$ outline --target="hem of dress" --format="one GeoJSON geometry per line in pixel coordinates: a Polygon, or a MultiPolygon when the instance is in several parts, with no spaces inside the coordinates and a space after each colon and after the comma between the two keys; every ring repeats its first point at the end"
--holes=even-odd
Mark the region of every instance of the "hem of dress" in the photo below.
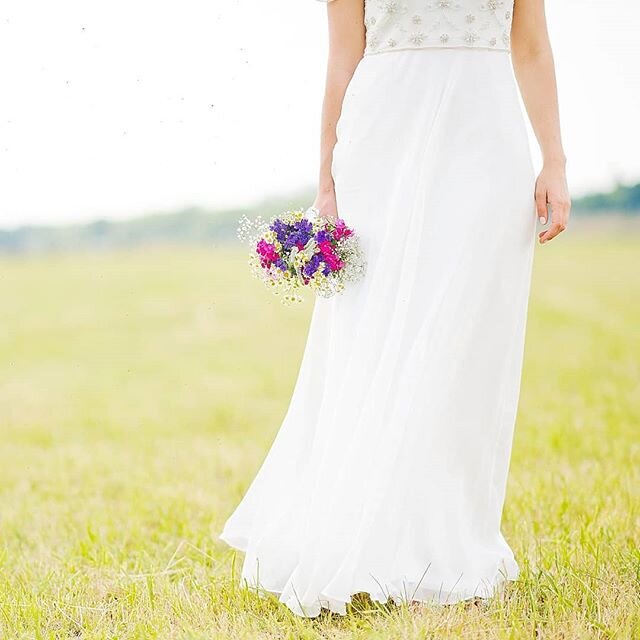
{"type": "MultiPolygon", "coordinates": [[[[422,589],[422,593],[418,595],[420,583],[413,588],[411,598],[407,597],[407,590],[404,595],[389,592],[385,593],[381,586],[380,594],[364,588],[355,589],[346,594],[329,595],[321,592],[315,603],[304,604],[295,596],[282,599],[282,589],[260,583],[248,585],[262,597],[271,594],[277,596],[279,601],[286,606],[295,614],[303,618],[316,618],[325,610],[344,617],[347,613],[346,606],[352,604],[352,599],[356,594],[365,593],[375,602],[384,605],[390,600],[397,605],[416,603],[436,607],[450,606],[466,601],[480,600],[484,602],[491,600],[503,592],[507,583],[518,580],[520,570],[514,558],[501,558],[505,569],[505,573],[500,572],[500,577],[494,580],[490,585],[484,584],[482,593],[478,593],[478,588],[473,590],[465,589],[458,591],[451,590],[447,592],[426,587],[422,589]]],[[[224,531],[217,537],[234,549],[247,553],[248,541],[245,536],[233,535],[224,531]]]]}
{"type": "Polygon", "coordinates": [[[439,49],[456,50],[454,49],[473,50],[477,50],[498,52],[510,54],[511,52],[510,48],[472,45],[442,45],[432,44],[434,45],[415,46],[401,47],[387,48],[373,51],[365,50],[363,55],[364,57],[400,51],[439,49]]]}

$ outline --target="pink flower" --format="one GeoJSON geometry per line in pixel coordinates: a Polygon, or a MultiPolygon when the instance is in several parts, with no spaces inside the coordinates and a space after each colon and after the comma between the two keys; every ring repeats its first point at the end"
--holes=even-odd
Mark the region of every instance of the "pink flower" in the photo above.
{"type": "Polygon", "coordinates": [[[324,258],[325,257],[329,255],[335,255],[333,248],[330,242],[328,241],[323,241],[317,244],[324,258]]]}
{"type": "Polygon", "coordinates": [[[336,255],[334,249],[329,241],[324,241],[319,243],[319,247],[324,261],[332,271],[336,271],[340,269],[344,266],[344,262],[336,255]]]}
{"type": "Polygon", "coordinates": [[[345,238],[350,236],[354,233],[350,228],[346,226],[346,223],[341,219],[336,220],[336,227],[333,233],[334,240],[339,240],[344,237],[345,238]]]}
{"type": "Polygon", "coordinates": [[[275,249],[274,245],[267,242],[263,239],[258,241],[256,247],[256,251],[260,259],[261,266],[264,268],[268,268],[281,257],[275,249]]]}

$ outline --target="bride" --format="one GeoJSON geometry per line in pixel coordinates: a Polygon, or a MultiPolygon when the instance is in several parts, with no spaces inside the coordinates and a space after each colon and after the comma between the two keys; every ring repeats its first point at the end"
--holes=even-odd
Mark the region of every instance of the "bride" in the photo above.
{"type": "Polygon", "coordinates": [[[542,0],[487,0],[333,0],[327,5],[330,45],[322,123],[319,185],[314,206],[321,216],[344,218],[359,234],[368,262],[367,275],[338,297],[316,300],[300,370],[288,411],[270,451],[239,506],[227,521],[220,538],[245,553],[242,577],[248,584],[278,594],[280,600],[300,616],[317,616],[323,608],[343,614],[354,593],[365,592],[378,601],[412,601],[446,604],[468,599],[492,597],[520,572],[512,551],[500,529],[519,391],[536,222],[540,220],[539,243],[547,243],[566,228],[570,207],[559,125],[554,67],[542,0]],[[543,166],[536,180],[513,72],[542,152],[543,166]]]}

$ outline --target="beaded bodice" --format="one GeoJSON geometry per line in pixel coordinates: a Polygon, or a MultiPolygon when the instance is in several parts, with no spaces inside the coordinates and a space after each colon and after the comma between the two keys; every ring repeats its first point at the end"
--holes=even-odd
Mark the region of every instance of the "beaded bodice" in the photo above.
{"type": "Polygon", "coordinates": [[[510,51],[510,35],[514,0],[365,0],[366,55],[388,51],[436,47],[443,48],[481,48],[505,51],[510,51]]]}

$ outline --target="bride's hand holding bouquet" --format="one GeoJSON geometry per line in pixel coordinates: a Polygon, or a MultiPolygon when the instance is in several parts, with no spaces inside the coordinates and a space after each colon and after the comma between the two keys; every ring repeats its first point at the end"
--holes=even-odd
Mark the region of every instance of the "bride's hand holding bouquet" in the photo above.
{"type": "Polygon", "coordinates": [[[338,217],[337,202],[334,188],[331,187],[326,189],[319,189],[311,209],[312,210],[316,211],[319,216],[330,219],[337,219],[338,217]]]}
{"type": "Polygon", "coordinates": [[[358,281],[364,275],[365,263],[359,240],[353,229],[348,226],[344,220],[338,217],[335,196],[327,194],[317,196],[313,206],[305,210],[300,209],[284,212],[266,221],[261,217],[251,220],[244,216],[239,221],[238,238],[250,247],[249,263],[254,275],[276,294],[281,296],[284,303],[302,301],[299,291],[304,288],[310,288],[322,297],[330,297],[343,291],[348,283],[358,281]]]}

